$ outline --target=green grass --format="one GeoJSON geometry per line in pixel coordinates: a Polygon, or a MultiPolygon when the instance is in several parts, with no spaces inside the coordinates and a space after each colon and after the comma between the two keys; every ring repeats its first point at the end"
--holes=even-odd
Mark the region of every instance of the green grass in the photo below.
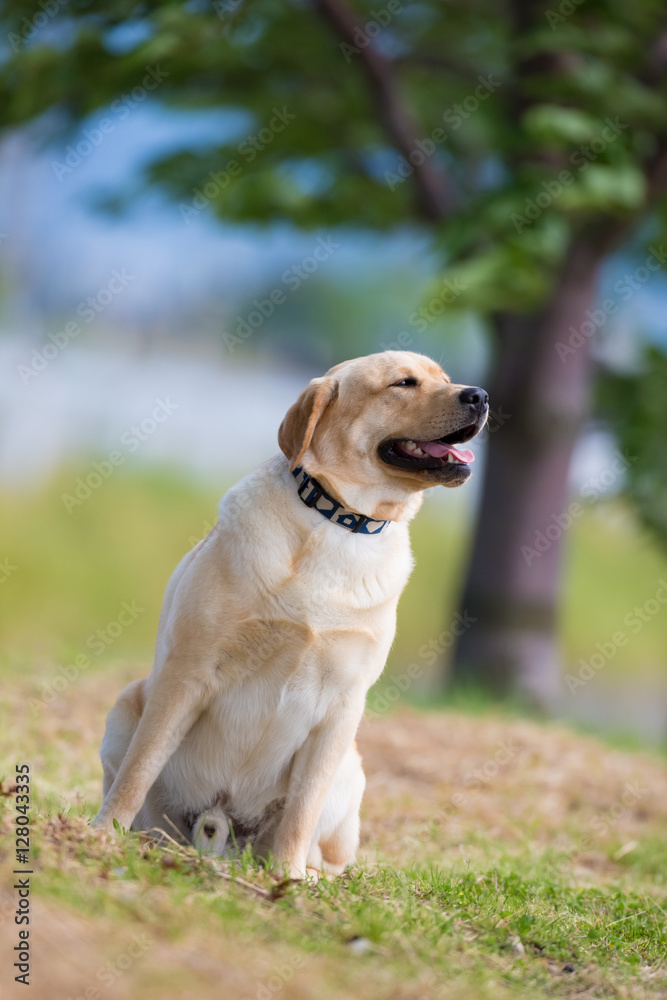
{"type": "MultiPolygon", "coordinates": [[[[391,996],[390,983],[427,982],[430,995],[445,996],[450,986],[464,986],[474,996],[495,996],[500,988],[520,986],[527,996],[562,995],[621,996],[634,987],[637,995],[652,996],[649,976],[659,970],[666,952],[665,912],[658,901],[631,891],[573,888],[550,876],[545,868],[518,872],[506,866],[484,870],[454,870],[427,865],[402,871],[388,866],[372,873],[358,867],[342,878],[312,885],[280,884],[250,866],[225,868],[232,881],[222,885],[216,866],[192,852],[145,847],[133,836],[121,850],[98,850],[95,859],[83,850],[73,852],[89,875],[82,887],[63,874],[52,874],[47,892],[59,906],[70,907],[93,922],[102,918],[147,929],[177,942],[184,937],[183,912],[187,913],[188,936],[201,927],[218,934],[226,949],[243,948],[250,936],[257,951],[276,956],[291,956],[286,968],[305,968],[315,960],[336,985],[352,995],[391,996]],[[98,884],[101,872],[105,880],[132,886],[135,891],[127,902],[98,884]],[[161,888],[159,912],[155,913],[150,897],[161,888]],[[639,993],[643,969],[647,987],[639,993]]],[[[656,997],[667,985],[667,973],[653,977],[656,997]]],[[[278,974],[269,967],[267,979],[278,974]]],[[[305,995],[318,996],[317,987],[305,995]]]]}
{"type": "MultiPolygon", "coordinates": [[[[326,997],[383,1000],[515,997],[661,998],[667,989],[667,883],[664,842],[666,770],[654,757],[617,754],[592,741],[544,726],[448,713],[430,717],[429,725],[451,731],[452,753],[503,736],[524,744],[523,771],[504,774],[463,807],[457,820],[442,821],[436,800],[425,809],[418,784],[407,796],[397,785],[381,795],[370,786],[360,862],[340,878],[312,883],[292,883],[259,867],[247,852],[239,862],[216,862],[176,843],[160,846],[144,834],[98,835],[87,823],[99,802],[99,768],[91,741],[75,742],[63,753],[72,715],[101,728],[103,710],[91,677],[78,686],[66,713],[58,710],[23,731],[18,758],[6,725],[12,708],[1,718],[0,769],[6,776],[0,801],[0,853],[5,871],[14,855],[12,761],[29,759],[32,769],[33,994],[54,1000],[102,998],[89,992],[111,975],[123,995],[151,1000],[224,997],[268,1000],[279,993],[302,1000],[326,997]],[[643,775],[654,794],[643,801],[641,814],[626,810],[599,840],[585,839],[593,814],[585,787],[594,768],[600,773],[595,798],[612,805],[618,794],[617,773],[643,775]],[[542,765],[578,757],[562,780],[572,805],[554,815],[546,800],[535,799],[535,783],[543,786],[542,765]],[[520,797],[533,820],[501,825],[520,797]],[[59,967],[55,957],[69,940],[67,962],[59,967]],[[641,828],[640,839],[626,841],[641,828]]],[[[402,733],[399,744],[423,729],[422,721],[398,716],[374,722],[376,740],[402,733]]],[[[13,942],[15,927],[0,922],[2,944],[13,942]]],[[[116,684],[112,674],[105,678],[107,702],[116,684]]],[[[392,765],[402,770],[405,760],[401,749],[392,765]]]]}

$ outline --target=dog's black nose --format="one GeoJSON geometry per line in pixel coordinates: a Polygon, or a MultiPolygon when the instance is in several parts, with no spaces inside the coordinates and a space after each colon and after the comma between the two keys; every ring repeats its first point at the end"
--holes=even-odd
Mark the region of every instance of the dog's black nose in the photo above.
{"type": "Polygon", "coordinates": [[[488,405],[489,400],[488,393],[483,389],[479,387],[468,387],[460,393],[460,402],[473,405],[481,409],[482,408],[488,405]]]}

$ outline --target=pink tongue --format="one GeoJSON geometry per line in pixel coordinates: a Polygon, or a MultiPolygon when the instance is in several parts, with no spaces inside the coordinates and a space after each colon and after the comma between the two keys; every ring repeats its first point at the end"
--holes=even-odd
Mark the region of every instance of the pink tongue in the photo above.
{"type": "Polygon", "coordinates": [[[430,442],[421,442],[416,442],[421,449],[433,457],[442,458],[451,453],[457,461],[464,464],[468,464],[474,461],[474,453],[470,450],[466,450],[460,451],[452,445],[441,443],[436,441],[430,442]]]}

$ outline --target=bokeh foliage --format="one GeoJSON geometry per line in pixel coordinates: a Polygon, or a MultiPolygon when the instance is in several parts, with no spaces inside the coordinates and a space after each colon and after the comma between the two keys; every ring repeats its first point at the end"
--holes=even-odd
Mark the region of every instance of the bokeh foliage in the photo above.
{"type": "Polygon", "coordinates": [[[667,540],[667,355],[655,347],[650,347],[644,352],[639,371],[627,373],[606,372],[600,380],[599,390],[601,411],[615,432],[621,446],[630,459],[625,487],[626,492],[632,499],[643,520],[663,542],[667,540]]]}
{"type": "MultiPolygon", "coordinates": [[[[0,68],[0,124],[9,128],[39,119],[40,134],[74,146],[106,116],[129,113],[149,98],[177,111],[219,111],[209,139],[154,158],[132,190],[116,191],[112,201],[118,209],[146,185],[157,185],[195,216],[198,194],[209,184],[206,209],[225,221],[261,225],[288,223],[305,229],[344,227],[381,230],[423,226],[430,231],[446,274],[460,290],[446,309],[471,310],[491,320],[498,312],[536,311],[552,292],[560,264],[580,234],[596,240],[605,253],[632,239],[636,246],[664,231],[667,160],[667,15],[660,1],[587,0],[583,3],[421,0],[417,3],[326,0],[108,0],[104,3],[7,0],[0,14],[7,49],[0,68]],[[149,69],[159,77],[159,85],[137,97],[149,69]],[[339,25],[346,20],[355,28],[352,44],[339,25]],[[283,128],[269,128],[279,111],[283,128]]],[[[663,453],[667,421],[658,388],[665,360],[653,353],[646,373],[612,376],[601,392],[602,410],[622,439],[645,456],[629,472],[629,492],[650,524],[667,537],[664,512],[665,483],[656,458],[663,453]]]]}
{"type": "Polygon", "coordinates": [[[113,0],[100,5],[72,0],[43,24],[30,0],[8,0],[2,16],[10,51],[0,73],[0,114],[5,125],[17,125],[49,111],[53,129],[71,128],[70,140],[80,139],[80,122],[141,86],[147,67],[159,68],[164,77],[151,95],[174,109],[214,109],[229,112],[210,143],[166,154],[146,167],[145,181],[157,182],[186,206],[210,178],[237,160],[241,173],[219,181],[212,203],[221,219],[264,224],[285,219],[301,227],[359,226],[380,229],[435,221],[450,268],[467,286],[455,305],[486,311],[533,306],[546,294],[572,233],[611,217],[631,222],[648,206],[651,167],[667,140],[667,96],[664,6],[655,0],[626,5],[613,0],[588,0],[565,15],[549,3],[442,2],[394,3],[394,11],[365,2],[346,9],[359,26],[358,45],[350,47],[331,25],[331,4],[298,0],[168,0],[141,3],[113,0]],[[442,192],[442,219],[420,196],[420,177],[429,171],[442,192]],[[267,141],[247,142],[269,124],[276,108],[294,117],[267,141]],[[400,117],[412,138],[415,167],[409,165],[390,120],[400,117]],[[367,55],[372,50],[386,81],[383,92],[369,77],[367,55]],[[555,195],[561,172],[569,172],[572,180],[555,195]],[[445,135],[433,142],[435,128],[445,135]]]}

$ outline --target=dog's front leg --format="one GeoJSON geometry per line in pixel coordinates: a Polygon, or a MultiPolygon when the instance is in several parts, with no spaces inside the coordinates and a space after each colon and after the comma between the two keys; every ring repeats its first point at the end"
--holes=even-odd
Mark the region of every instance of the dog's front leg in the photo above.
{"type": "Polygon", "coordinates": [[[141,807],[150,788],[204,708],[207,700],[205,687],[200,677],[184,678],[178,662],[168,660],[148,695],[144,709],[127,751],[113,783],[94,822],[96,826],[110,830],[115,819],[122,828],[129,828],[135,816],[141,807]]]}
{"type": "Polygon", "coordinates": [[[306,878],[306,860],[315,829],[337,770],[356,733],[363,711],[364,702],[362,698],[352,700],[340,706],[312,730],[304,743],[294,756],[290,773],[287,797],[282,817],[275,834],[273,845],[273,853],[278,866],[284,865],[292,878],[306,878]]]}

